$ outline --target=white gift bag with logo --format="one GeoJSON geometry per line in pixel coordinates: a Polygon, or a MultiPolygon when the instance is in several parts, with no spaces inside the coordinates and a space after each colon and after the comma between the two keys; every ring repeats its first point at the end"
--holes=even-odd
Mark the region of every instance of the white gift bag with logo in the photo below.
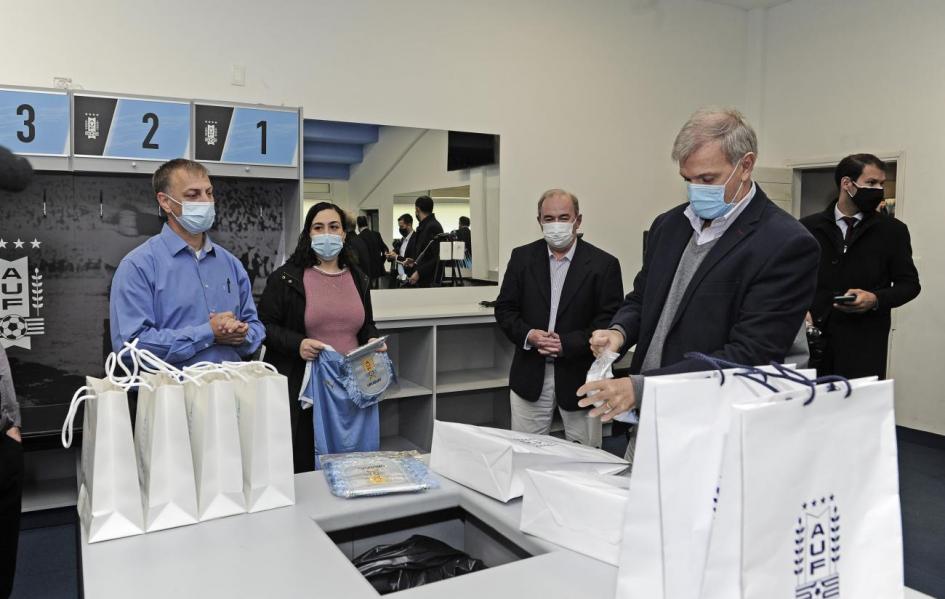
{"type": "Polygon", "coordinates": [[[772,396],[768,402],[735,406],[725,448],[719,505],[711,536],[701,595],[703,599],[726,599],[788,597],[799,599],[882,597],[891,599],[903,596],[903,555],[892,381],[853,381],[848,393],[846,385],[818,386],[814,396],[808,389],[772,396]]]}
{"type": "Polygon", "coordinates": [[[243,487],[243,474],[235,384],[244,384],[244,378],[239,374],[234,381],[234,374],[226,371],[216,364],[198,364],[184,369],[184,373],[195,380],[187,380],[184,385],[189,431],[190,435],[198,503],[198,519],[202,521],[246,512],[246,500],[243,487]]]}
{"type": "Polygon", "coordinates": [[[242,374],[246,381],[235,385],[242,456],[243,486],[248,512],[256,512],[295,504],[294,469],[287,378],[270,365],[263,362],[226,362],[223,367],[242,374]]]}
{"type": "Polygon", "coordinates": [[[77,509],[87,543],[92,543],[144,533],[144,519],[126,389],[107,380],[86,377],[86,386],[79,389],[73,397],[62,431],[62,443],[65,448],[71,447],[73,422],[79,407],[84,401],[83,434],[78,481],[79,487],[77,509]]]}
{"type": "Polygon", "coordinates": [[[622,535],[621,522],[613,520],[613,514],[625,513],[628,494],[629,478],[625,476],[605,475],[588,472],[560,471],[543,471],[527,469],[524,478],[524,492],[519,530],[613,565],[617,565],[622,535]]]}
{"type": "Polygon", "coordinates": [[[524,491],[524,472],[527,468],[588,471],[603,474],[614,474],[626,469],[628,462],[607,452],[555,437],[435,420],[430,460],[430,469],[456,482],[504,502],[521,496],[524,491]]]}
{"type": "Polygon", "coordinates": [[[648,377],[645,383],[627,513],[624,522],[623,548],[618,577],[617,598],[638,597],[695,599],[698,595],[708,543],[725,439],[732,404],[761,401],[780,390],[796,388],[803,384],[773,376],[778,372],[772,367],[740,368],[666,376],[648,377]]]}

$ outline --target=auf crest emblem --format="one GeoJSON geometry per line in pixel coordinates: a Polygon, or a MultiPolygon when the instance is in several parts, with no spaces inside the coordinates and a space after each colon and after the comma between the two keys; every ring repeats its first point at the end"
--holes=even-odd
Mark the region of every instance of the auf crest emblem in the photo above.
{"type": "Polygon", "coordinates": [[[838,564],[840,560],[840,514],[834,494],[814,499],[803,504],[801,516],[797,518],[795,528],[795,544],[793,565],[797,583],[795,594],[796,599],[825,599],[838,598],[840,593],[838,564]]]}
{"type": "Polygon", "coordinates": [[[216,145],[218,137],[217,125],[215,121],[208,121],[205,126],[204,133],[205,139],[205,143],[210,146],[216,145]]]}
{"type": "Polygon", "coordinates": [[[85,113],[84,130],[85,137],[90,140],[97,139],[100,131],[98,115],[97,113],[85,113]]]}
{"type": "Polygon", "coordinates": [[[31,349],[31,337],[44,334],[44,319],[38,315],[44,306],[43,277],[37,268],[30,274],[27,256],[16,260],[10,261],[0,259],[0,343],[4,348],[15,347],[31,349]]]}

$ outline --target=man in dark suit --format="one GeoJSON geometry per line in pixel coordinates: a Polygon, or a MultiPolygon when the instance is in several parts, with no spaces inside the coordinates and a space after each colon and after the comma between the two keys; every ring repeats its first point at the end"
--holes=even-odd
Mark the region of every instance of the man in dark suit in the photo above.
{"type": "Polygon", "coordinates": [[[470,218],[465,216],[459,216],[459,226],[456,232],[457,240],[463,242],[465,247],[465,262],[464,266],[468,269],[471,265],[471,259],[472,255],[471,248],[471,243],[470,218]]]}
{"type": "Polygon", "coordinates": [[[577,233],[582,221],[577,198],[564,190],[553,189],[544,193],[538,203],[538,220],[543,232],[543,239],[514,249],[506,269],[495,309],[496,322],[516,347],[510,373],[512,430],[538,434],[549,434],[555,408],[561,413],[567,439],[596,447],[601,445],[601,419],[587,417],[587,410],[578,408],[576,391],[583,382],[594,358],[586,342],[593,330],[607,325],[621,302],[623,293],[620,265],[615,257],[578,238],[577,233]]]}
{"type": "Polygon", "coordinates": [[[401,240],[395,240],[393,249],[386,253],[386,257],[392,264],[392,277],[398,281],[405,282],[413,272],[413,269],[404,265],[404,260],[408,258],[412,259],[416,259],[416,236],[413,227],[413,216],[405,212],[398,219],[398,231],[401,236],[401,240]]]}
{"type": "Polygon", "coordinates": [[[875,375],[885,379],[886,371],[888,338],[891,322],[891,309],[899,307],[915,298],[920,292],[919,276],[912,258],[910,235],[905,224],[876,210],[884,198],[885,164],[873,154],[858,154],[845,157],[836,167],[835,177],[840,196],[824,211],[806,217],[800,221],[816,237],[821,249],[817,289],[810,311],[813,323],[822,331],[825,345],[818,367],[818,374],[838,374],[849,378],[875,375]],[[834,300],[839,296],[852,296],[854,300],[844,303],[834,300]]]}
{"type": "Polygon", "coordinates": [[[388,250],[387,246],[379,232],[371,230],[366,216],[361,215],[357,217],[358,236],[362,238],[368,247],[370,254],[370,264],[368,273],[371,279],[372,287],[376,287],[377,280],[383,275],[384,269],[384,257],[388,250]]]}
{"type": "Polygon", "coordinates": [[[416,255],[405,264],[415,269],[408,279],[410,283],[418,287],[429,287],[440,281],[441,266],[439,259],[439,244],[437,238],[444,232],[434,213],[434,201],[428,196],[419,196],[415,202],[415,214],[419,224],[415,233],[417,239],[415,245],[416,255]]]}
{"type": "MultiPolygon", "coordinates": [[[[751,178],[757,155],[757,137],[740,113],[731,110],[696,112],[677,135],[672,154],[687,185],[689,202],[658,216],[650,228],[642,270],[636,275],[633,287],[607,329],[593,332],[590,342],[595,353],[608,349],[622,353],[635,344],[630,376],[583,385],[578,394],[598,389],[600,394],[580,400],[580,406],[603,402],[590,413],[601,416],[605,422],[639,405],[645,376],[703,370],[711,368],[701,361],[683,358],[687,352],[700,352],[741,364],[756,365],[783,360],[798,332],[814,294],[819,249],[815,240],[797,220],[773,204],[751,178]]],[[[634,428],[627,456],[632,459],[634,428]]]]}
{"type": "Polygon", "coordinates": [[[366,241],[357,235],[355,228],[356,219],[352,213],[348,212],[346,216],[348,229],[346,230],[345,243],[345,249],[351,258],[354,264],[361,272],[370,277],[371,261],[371,251],[366,241]]]}

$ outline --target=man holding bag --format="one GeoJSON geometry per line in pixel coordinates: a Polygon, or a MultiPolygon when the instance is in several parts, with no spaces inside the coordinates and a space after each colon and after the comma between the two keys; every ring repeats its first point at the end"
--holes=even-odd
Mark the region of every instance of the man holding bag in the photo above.
{"type": "Polygon", "coordinates": [[[215,362],[236,361],[255,353],[264,338],[265,330],[258,318],[247,273],[237,258],[211,241],[207,232],[213,226],[215,215],[213,189],[206,169],[199,163],[185,159],[174,159],[160,166],[152,178],[156,198],[167,219],[162,231],[128,254],[121,262],[113,279],[110,302],[110,321],[113,350],[119,352],[126,341],[137,339],[139,348],[149,350],[162,360],[179,367],[203,361],[215,362]]]}
{"type": "MultiPolygon", "coordinates": [[[[698,110],[677,134],[672,155],[688,188],[688,202],[660,215],[651,226],[643,267],[608,329],[595,330],[589,341],[595,355],[607,350],[621,353],[636,345],[629,377],[588,383],[578,390],[579,395],[600,391],[593,398],[587,397],[578,402],[582,406],[599,405],[591,413],[607,421],[636,407],[642,394],[643,376],[706,370],[705,362],[683,358],[687,352],[698,352],[740,364],[758,365],[783,360],[791,347],[815,292],[819,251],[816,241],[795,218],[778,208],[750,178],[757,159],[757,136],[738,111],[730,110],[698,110]]],[[[633,428],[626,456],[632,460],[635,432],[633,428]]]]}

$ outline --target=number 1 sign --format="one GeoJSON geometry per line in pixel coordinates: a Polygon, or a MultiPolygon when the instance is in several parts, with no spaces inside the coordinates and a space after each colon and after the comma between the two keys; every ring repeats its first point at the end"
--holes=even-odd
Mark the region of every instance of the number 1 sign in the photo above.
{"type": "Polygon", "coordinates": [[[294,167],[298,165],[299,119],[298,111],[268,109],[234,106],[195,104],[195,158],[199,161],[219,162],[224,163],[294,167]]]}

